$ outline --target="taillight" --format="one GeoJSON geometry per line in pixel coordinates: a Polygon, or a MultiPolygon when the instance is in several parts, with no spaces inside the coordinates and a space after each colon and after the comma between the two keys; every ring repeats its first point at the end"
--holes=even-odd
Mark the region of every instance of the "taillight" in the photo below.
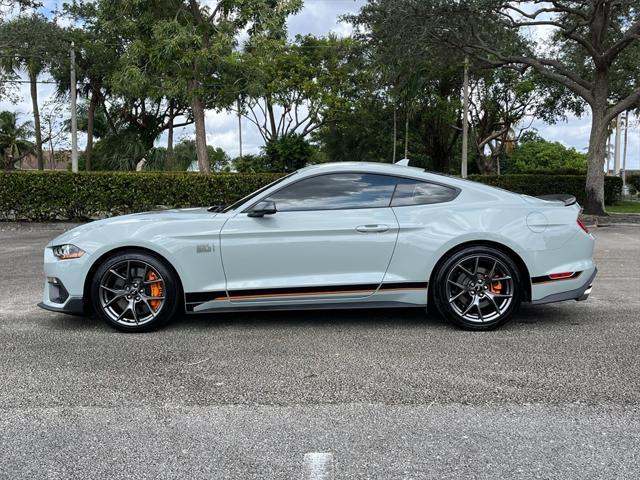
{"type": "Polygon", "coordinates": [[[581,218],[577,218],[577,223],[580,227],[581,228],[587,233],[589,233],[589,231],[588,229],[580,219],[581,218]]]}
{"type": "Polygon", "coordinates": [[[552,279],[560,279],[569,278],[574,275],[572,274],[575,272],[565,272],[561,273],[557,273],[549,274],[549,277],[552,279]]]}

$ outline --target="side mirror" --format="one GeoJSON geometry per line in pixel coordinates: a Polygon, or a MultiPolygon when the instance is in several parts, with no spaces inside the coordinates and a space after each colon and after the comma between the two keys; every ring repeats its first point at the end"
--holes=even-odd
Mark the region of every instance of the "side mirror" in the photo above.
{"type": "Polygon", "coordinates": [[[268,201],[262,201],[255,205],[248,213],[248,217],[262,217],[265,215],[271,215],[276,213],[277,211],[275,202],[267,200],[268,201]]]}

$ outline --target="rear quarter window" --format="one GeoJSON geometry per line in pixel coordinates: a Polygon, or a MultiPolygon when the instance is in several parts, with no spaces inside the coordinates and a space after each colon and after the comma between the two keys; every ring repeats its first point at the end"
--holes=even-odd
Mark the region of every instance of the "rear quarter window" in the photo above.
{"type": "Polygon", "coordinates": [[[398,206],[421,205],[441,203],[450,201],[457,197],[459,190],[448,186],[415,180],[407,180],[398,184],[391,203],[391,207],[398,206]]]}

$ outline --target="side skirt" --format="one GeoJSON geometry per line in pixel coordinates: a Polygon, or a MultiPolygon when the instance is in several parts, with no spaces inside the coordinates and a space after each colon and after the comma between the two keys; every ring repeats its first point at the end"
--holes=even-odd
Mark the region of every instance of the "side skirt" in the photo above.
{"type": "Polygon", "coordinates": [[[298,303],[270,305],[262,305],[240,304],[229,307],[219,307],[186,312],[187,314],[192,315],[220,312],[226,313],[233,312],[281,311],[306,310],[343,310],[366,309],[374,309],[383,308],[387,309],[396,308],[424,308],[426,305],[418,305],[410,303],[389,301],[369,301],[357,302],[314,303],[298,303]]]}

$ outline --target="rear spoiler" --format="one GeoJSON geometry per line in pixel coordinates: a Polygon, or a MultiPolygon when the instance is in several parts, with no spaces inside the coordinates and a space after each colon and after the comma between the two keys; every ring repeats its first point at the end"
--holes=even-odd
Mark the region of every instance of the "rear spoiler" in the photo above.
{"type": "Polygon", "coordinates": [[[566,206],[570,206],[576,203],[577,201],[575,196],[568,194],[552,194],[548,195],[537,196],[536,198],[547,201],[557,201],[562,202],[566,206]]]}

